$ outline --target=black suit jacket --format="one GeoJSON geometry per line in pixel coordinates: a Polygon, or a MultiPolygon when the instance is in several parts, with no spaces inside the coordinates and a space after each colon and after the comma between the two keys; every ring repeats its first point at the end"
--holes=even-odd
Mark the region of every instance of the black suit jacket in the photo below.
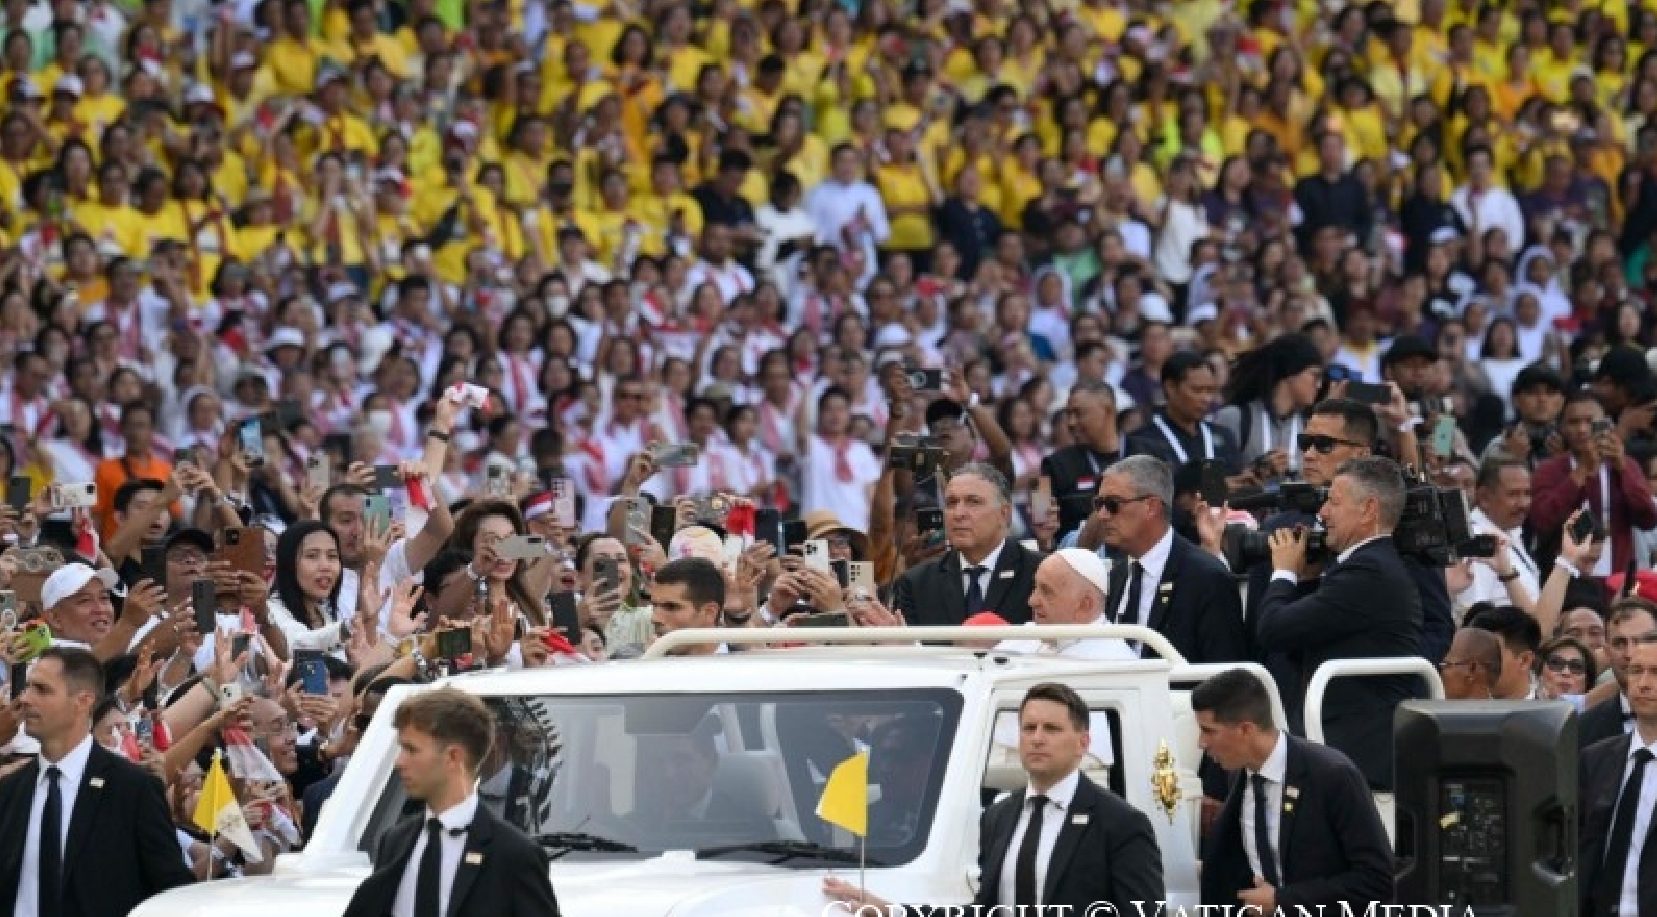
{"type": "Polygon", "coordinates": [[[1589,747],[1607,739],[1627,736],[1624,725],[1628,720],[1624,715],[1621,695],[1595,705],[1582,713],[1578,719],[1579,737],[1579,749],[1585,750],[1589,747]]]}
{"type": "Polygon", "coordinates": [[[1204,453],[1201,428],[1206,427],[1210,434],[1214,445],[1213,459],[1221,463],[1229,474],[1240,473],[1241,467],[1240,451],[1233,431],[1207,420],[1201,421],[1196,437],[1189,437],[1172,421],[1167,419],[1165,408],[1155,413],[1181,441],[1187,457],[1183,462],[1153,420],[1127,436],[1125,454],[1149,454],[1163,461],[1173,473],[1178,473],[1182,466],[1209,458],[1204,453]]]}
{"type": "MultiPolygon", "coordinates": [[[[446,917],[558,917],[559,911],[550,880],[547,857],[542,849],[521,832],[494,816],[480,800],[454,877],[446,917]]],[[[402,820],[382,836],[373,857],[374,870],[356,890],[344,917],[384,917],[391,912],[402,878],[424,825],[424,808],[418,815],[402,820]]]]}
{"type": "MultiPolygon", "coordinates": [[[[1316,591],[1301,598],[1297,584],[1274,578],[1266,588],[1260,604],[1259,641],[1265,650],[1298,653],[1303,676],[1294,696],[1283,698],[1294,722],[1304,706],[1304,686],[1320,664],[1331,659],[1416,656],[1419,652],[1422,621],[1421,601],[1415,589],[1399,586],[1411,582],[1390,537],[1365,543],[1343,563],[1335,563],[1323,574],[1316,591]]],[[[1407,676],[1354,679],[1346,678],[1332,682],[1323,702],[1326,743],[1346,754],[1364,773],[1373,787],[1388,791],[1392,785],[1392,717],[1397,704],[1413,695],[1416,679],[1407,676]]]]}
{"type": "Polygon", "coordinates": [[[1118,459],[1119,453],[1096,454],[1088,445],[1068,445],[1052,453],[1042,460],[1040,474],[1049,479],[1054,501],[1058,509],[1060,522],[1060,536],[1079,528],[1093,512],[1093,500],[1097,492],[1099,476],[1118,459]]]}
{"type": "MultiPolygon", "coordinates": [[[[1623,782],[1631,736],[1622,734],[1595,743],[1581,752],[1579,766],[1580,854],[1578,887],[1582,902],[1580,913],[1585,917],[1607,917],[1619,901],[1596,901],[1595,886],[1599,879],[1618,796],[1623,782]]],[[[1648,833],[1639,864],[1639,914],[1657,914],[1657,844],[1648,833]]]]}
{"type": "MultiPolygon", "coordinates": [[[[1155,902],[1165,899],[1160,852],[1148,816],[1082,775],[1049,859],[1041,899],[1045,906],[1069,907],[1068,913],[1083,914],[1094,902],[1112,902],[1118,915],[1133,913],[1133,901],[1155,902]]],[[[980,818],[980,886],[974,903],[983,908],[1012,903],[999,901],[1002,869],[1026,799],[1022,789],[991,805],[980,818]]]]}
{"type": "MultiPolygon", "coordinates": [[[[1189,662],[1200,663],[1242,661],[1248,659],[1241,599],[1235,579],[1223,563],[1176,533],[1159,582],[1140,585],[1155,592],[1146,626],[1166,636],[1189,662]]],[[[1123,600],[1129,574],[1129,563],[1125,561],[1113,564],[1106,613],[1114,617],[1123,600]]],[[[1144,656],[1155,657],[1155,651],[1145,648],[1144,656]]]]}
{"type": "MultiPolygon", "coordinates": [[[[101,917],[126,914],[149,897],[193,881],[176,838],[163,786],[151,773],[104,749],[94,741],[69,817],[65,844],[63,910],[64,917],[101,917]]],[[[0,782],[0,906],[9,914],[16,899],[34,789],[39,775],[38,758],[0,782]]]]}
{"type": "MultiPolygon", "coordinates": [[[[1342,753],[1289,735],[1278,843],[1280,878],[1275,904],[1289,912],[1300,906],[1338,911],[1341,903],[1350,901],[1354,914],[1368,907],[1368,902],[1390,903],[1393,897],[1392,850],[1364,776],[1342,753]]],[[[1210,906],[1240,906],[1236,892],[1253,886],[1252,871],[1245,850],[1241,826],[1246,780],[1236,779],[1204,847],[1201,874],[1201,901],[1210,906]]]]}
{"type": "Polygon", "coordinates": [[[302,795],[302,809],[301,830],[303,842],[308,844],[317,824],[322,806],[330,799],[343,774],[344,765],[336,766],[333,773],[305,788],[302,795]]]}
{"type": "MultiPolygon", "coordinates": [[[[963,565],[959,551],[951,550],[942,556],[906,571],[895,583],[892,603],[904,616],[907,623],[914,626],[959,626],[966,618],[963,565]]],[[[1006,539],[988,584],[985,609],[997,613],[1011,624],[1023,624],[1031,619],[1028,603],[1036,569],[1045,555],[1027,549],[1012,539],[1006,539]]]]}
{"type": "MultiPolygon", "coordinates": [[[[1447,654],[1456,626],[1443,569],[1427,565],[1414,556],[1401,556],[1401,560],[1416,588],[1423,615],[1420,655],[1437,665],[1447,654]]],[[[1252,657],[1264,664],[1277,679],[1282,693],[1286,696],[1289,692],[1288,686],[1298,681],[1299,673],[1293,670],[1283,654],[1269,654],[1260,647],[1257,634],[1258,607],[1272,573],[1270,561],[1254,565],[1249,571],[1248,606],[1245,616],[1252,657]]],[[[1317,522],[1314,516],[1296,511],[1285,511],[1267,518],[1260,527],[1261,532],[1271,532],[1280,527],[1309,526],[1317,522]]]]}

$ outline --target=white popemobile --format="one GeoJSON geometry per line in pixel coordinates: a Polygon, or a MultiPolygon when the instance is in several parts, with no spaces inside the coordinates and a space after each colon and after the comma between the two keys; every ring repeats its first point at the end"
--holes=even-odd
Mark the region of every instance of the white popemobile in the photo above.
{"type": "MultiPolygon", "coordinates": [[[[661,658],[671,647],[700,642],[777,642],[775,631],[683,631],[658,639],[644,660],[462,675],[442,681],[483,698],[499,716],[498,762],[479,784],[485,801],[540,841],[550,855],[553,886],[565,917],[821,917],[823,878],[830,871],[855,882],[860,858],[858,840],[814,816],[824,781],[836,763],[863,747],[871,750],[867,880],[871,890],[890,900],[942,904],[971,902],[976,884],[979,817],[983,801],[1026,784],[1016,753],[1016,708],[1028,687],[1059,680],[1075,688],[1093,710],[1092,749],[1083,770],[1149,815],[1161,847],[1169,905],[1198,903],[1199,752],[1189,688],[1231,665],[1187,665],[1161,635],[1136,626],[1041,627],[1043,639],[1120,638],[1140,641],[1163,658],[1111,662],[918,644],[914,641],[1029,639],[1027,628],[897,628],[791,631],[788,648],[699,657],[661,658]]],[[[373,841],[403,814],[406,801],[394,771],[393,709],[423,686],[395,688],[381,704],[304,852],[279,857],[273,876],[198,884],[159,895],[133,911],[133,917],[327,917],[340,914],[368,870],[373,841]]],[[[1423,659],[1327,662],[1309,688],[1307,722],[1317,723],[1323,689],[1331,675],[1420,674],[1434,697],[1443,696],[1436,670],[1423,659]]],[[[1263,667],[1247,666],[1267,682],[1281,724],[1281,702],[1263,667]]]]}

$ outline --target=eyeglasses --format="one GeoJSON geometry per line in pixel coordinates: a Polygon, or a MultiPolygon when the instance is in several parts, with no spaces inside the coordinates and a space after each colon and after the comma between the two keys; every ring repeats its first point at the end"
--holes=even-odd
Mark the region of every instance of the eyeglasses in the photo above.
{"type": "Polygon", "coordinates": [[[1364,444],[1354,441],[1318,434],[1302,434],[1297,435],[1297,446],[1301,452],[1315,451],[1322,455],[1328,455],[1338,446],[1362,447],[1364,444]]]}
{"type": "Polygon", "coordinates": [[[1545,661],[1545,665],[1551,671],[1558,673],[1566,673],[1574,675],[1586,675],[1587,668],[1585,662],[1581,659],[1556,656],[1550,656],[1545,661]]]}
{"type": "Polygon", "coordinates": [[[1152,495],[1143,495],[1135,497],[1100,496],[1094,498],[1093,504],[1095,511],[1102,510],[1112,515],[1119,513],[1125,504],[1138,502],[1150,499],[1152,495]]]}

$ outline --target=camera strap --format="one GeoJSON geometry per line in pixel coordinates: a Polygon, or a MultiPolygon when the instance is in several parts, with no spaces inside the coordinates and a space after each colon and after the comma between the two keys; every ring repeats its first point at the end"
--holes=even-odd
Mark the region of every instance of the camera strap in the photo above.
{"type": "MultiPolygon", "coordinates": [[[[1153,417],[1153,421],[1171,447],[1180,465],[1187,464],[1191,460],[1177,435],[1160,413],[1153,417]]],[[[1212,459],[1216,457],[1213,435],[1206,421],[1199,421],[1199,428],[1203,441],[1203,459],[1212,459]]]]}
{"type": "MultiPolygon", "coordinates": [[[[1289,420],[1289,427],[1285,437],[1285,451],[1288,458],[1290,470],[1299,470],[1300,451],[1295,447],[1300,428],[1301,419],[1299,413],[1291,413],[1289,420]]],[[[1273,419],[1269,409],[1262,404],[1260,409],[1261,419],[1261,454],[1270,453],[1274,448],[1273,419]]],[[[1246,448],[1246,442],[1240,445],[1246,448]]],[[[1204,433],[1208,432],[1204,425],[1204,433]]]]}

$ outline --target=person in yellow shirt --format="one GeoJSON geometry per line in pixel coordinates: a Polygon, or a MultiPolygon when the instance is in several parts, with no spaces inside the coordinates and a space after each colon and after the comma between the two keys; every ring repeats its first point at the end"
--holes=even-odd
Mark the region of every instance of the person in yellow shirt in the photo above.
{"type": "Polygon", "coordinates": [[[78,117],[76,106],[83,92],[82,80],[77,76],[72,73],[58,77],[53,85],[52,98],[46,114],[45,127],[53,146],[60,148],[65,141],[74,138],[90,143],[96,139],[78,117]]]}
{"type": "Polygon", "coordinates": [[[83,94],[76,106],[76,117],[89,126],[93,138],[101,137],[104,129],[118,120],[125,111],[126,100],[108,91],[111,84],[111,75],[107,64],[95,55],[88,54],[81,57],[77,71],[83,83],[83,94]]]}
{"type": "Polygon", "coordinates": [[[772,121],[785,94],[784,79],[787,69],[784,58],[777,54],[768,54],[759,61],[755,77],[749,86],[739,90],[737,103],[738,121],[752,132],[763,132],[772,121]]]}
{"type": "Polygon", "coordinates": [[[638,253],[645,228],[635,215],[629,197],[629,184],[626,176],[617,170],[611,169],[604,172],[599,181],[599,205],[588,213],[588,220],[597,230],[589,239],[594,248],[596,260],[614,273],[626,275],[638,253]]]}
{"type": "Polygon", "coordinates": [[[701,236],[704,220],[700,204],[684,190],[678,161],[667,154],[658,154],[651,163],[651,194],[635,204],[633,210],[643,224],[645,230],[641,240],[641,254],[659,256],[689,245],[701,236]]]}
{"type": "Polygon", "coordinates": [[[364,241],[374,232],[370,203],[354,168],[348,171],[343,156],[329,151],[316,160],[315,193],[308,198],[301,217],[310,241],[310,256],[313,263],[341,268],[361,287],[366,286],[368,256],[364,241]]]}
{"type": "Polygon", "coordinates": [[[368,123],[352,111],[349,102],[349,77],[347,72],[330,62],[322,66],[318,76],[317,105],[321,112],[321,120],[307,132],[308,143],[300,147],[308,152],[356,153],[371,158],[378,154],[378,141],[368,123]]]}
{"type": "Polygon", "coordinates": [[[312,38],[310,8],[307,0],[284,0],[281,20],[282,34],[268,45],[266,51],[266,63],[274,78],[275,88],[282,93],[295,96],[308,96],[316,86],[316,78],[321,56],[312,38]]]}
{"type": "Polygon", "coordinates": [[[925,174],[915,154],[912,127],[889,123],[886,133],[887,161],[874,168],[873,183],[880,194],[889,218],[890,235],[882,247],[883,253],[905,252],[919,263],[927,263],[935,238],[933,223],[933,209],[943,198],[925,174]]]}
{"type": "Polygon", "coordinates": [[[667,92],[693,91],[697,88],[704,66],[715,62],[707,53],[691,43],[693,22],[689,6],[685,4],[678,4],[669,8],[662,26],[662,43],[661,54],[665,59],[668,75],[667,92]]]}
{"type": "Polygon", "coordinates": [[[272,196],[265,188],[255,185],[249,189],[240,211],[234,235],[237,259],[246,263],[263,262],[274,249],[284,229],[275,222],[272,196]]]}
{"type": "Polygon", "coordinates": [[[1569,99],[1571,75],[1582,63],[1577,52],[1573,27],[1565,23],[1553,23],[1549,29],[1548,38],[1548,51],[1540,55],[1533,61],[1531,74],[1540,93],[1551,102],[1564,103],[1569,99]]]}
{"type": "Polygon", "coordinates": [[[540,198],[547,170],[552,158],[549,130],[544,119],[534,115],[520,119],[516,124],[509,139],[509,149],[502,163],[505,175],[504,203],[515,208],[533,207],[540,198]]]}
{"type": "Polygon", "coordinates": [[[147,257],[150,250],[165,239],[184,244],[189,240],[188,225],[177,202],[171,198],[169,184],[165,173],[153,168],[141,172],[135,182],[137,197],[135,206],[142,223],[144,238],[140,251],[144,253],[141,257],[147,257]]]}
{"type": "Polygon", "coordinates": [[[211,282],[217,275],[220,263],[235,251],[234,228],[227,208],[211,190],[205,165],[193,159],[183,159],[178,164],[174,179],[174,198],[186,227],[186,247],[187,257],[184,274],[194,296],[203,301],[211,295],[211,282]]]}
{"type": "Polygon", "coordinates": [[[411,78],[414,74],[409,67],[409,51],[394,37],[381,32],[378,27],[376,6],[373,0],[352,0],[348,8],[349,30],[343,41],[341,60],[355,67],[372,58],[377,58],[392,76],[399,81],[411,78]]]}
{"type": "Polygon", "coordinates": [[[106,259],[121,256],[132,258],[144,257],[146,252],[144,220],[127,201],[129,184],[125,167],[119,160],[107,159],[98,169],[98,201],[72,207],[71,221],[93,239],[101,256],[106,259]]]}

